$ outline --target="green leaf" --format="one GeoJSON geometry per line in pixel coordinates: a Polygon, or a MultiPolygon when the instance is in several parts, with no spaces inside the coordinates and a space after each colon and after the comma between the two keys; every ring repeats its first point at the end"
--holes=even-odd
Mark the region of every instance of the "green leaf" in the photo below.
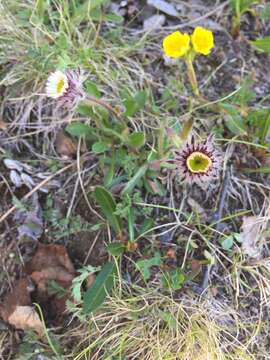
{"type": "Polygon", "coordinates": [[[135,132],[128,136],[128,142],[129,146],[137,149],[141,147],[145,144],[145,136],[144,132],[135,132]]]}
{"type": "Polygon", "coordinates": [[[267,36],[263,38],[259,39],[258,39],[254,41],[250,41],[250,42],[256,49],[261,51],[263,52],[270,53],[270,35],[267,36]]]}
{"type": "Polygon", "coordinates": [[[141,260],[137,261],[135,265],[136,265],[137,269],[141,272],[144,279],[146,281],[150,278],[151,274],[150,273],[150,268],[153,266],[160,266],[161,264],[161,258],[160,253],[156,252],[154,257],[150,258],[151,259],[141,260]]]}
{"type": "Polygon", "coordinates": [[[166,322],[170,329],[177,331],[178,327],[177,319],[176,319],[174,315],[169,312],[161,312],[160,315],[161,318],[166,322]]]}
{"type": "Polygon", "coordinates": [[[90,16],[90,12],[99,7],[107,2],[107,0],[93,0],[89,1],[86,1],[79,5],[74,13],[74,14],[71,20],[73,25],[77,25],[78,24],[90,16]]]}
{"type": "Polygon", "coordinates": [[[78,113],[81,115],[91,117],[93,115],[93,111],[91,106],[84,104],[80,104],[77,108],[78,113]]]}
{"type": "Polygon", "coordinates": [[[125,100],[124,99],[123,105],[124,103],[125,109],[124,115],[126,116],[130,116],[130,117],[134,115],[136,113],[137,109],[137,105],[133,98],[129,98],[125,100]]]}
{"type": "Polygon", "coordinates": [[[167,272],[163,273],[163,275],[161,279],[162,284],[165,289],[176,290],[177,290],[181,289],[186,279],[186,277],[182,269],[181,268],[177,268],[167,272]]]}
{"type": "Polygon", "coordinates": [[[26,210],[26,208],[24,204],[15,196],[12,197],[12,201],[13,205],[17,208],[15,209],[22,210],[26,210]]]}
{"type": "Polygon", "coordinates": [[[105,299],[107,294],[112,288],[114,284],[114,280],[116,272],[116,266],[114,262],[109,262],[105,264],[92,285],[87,291],[84,295],[83,300],[83,310],[86,315],[94,311],[101,306],[105,299]]]}
{"type": "Polygon", "coordinates": [[[44,17],[45,11],[48,6],[47,1],[43,0],[36,0],[35,8],[35,12],[38,18],[42,23],[44,19],[44,17]]]}
{"type": "Polygon", "coordinates": [[[266,166],[264,166],[257,168],[253,169],[251,168],[242,168],[241,171],[247,173],[262,173],[269,174],[270,172],[270,165],[266,166]]]}
{"type": "Polygon", "coordinates": [[[251,126],[253,127],[255,136],[258,137],[261,144],[265,144],[265,143],[270,132],[270,109],[261,109],[251,112],[248,116],[248,120],[251,126]]]}
{"type": "Polygon", "coordinates": [[[97,98],[100,98],[102,96],[101,93],[98,88],[95,82],[88,80],[87,82],[86,80],[85,87],[86,87],[86,91],[88,94],[97,98]]]}
{"type": "Polygon", "coordinates": [[[245,12],[249,10],[251,6],[252,5],[258,2],[257,0],[231,0],[230,2],[233,9],[238,16],[240,16],[245,12]]]}
{"type": "Polygon", "coordinates": [[[135,215],[134,210],[131,206],[128,213],[128,223],[129,237],[129,241],[133,242],[134,240],[134,231],[135,225],[134,226],[135,219],[135,215]]]}
{"type": "Polygon", "coordinates": [[[145,105],[146,99],[146,92],[144,91],[138,91],[134,97],[130,97],[126,98],[123,102],[124,105],[126,110],[124,114],[126,116],[132,117],[135,113],[142,109],[145,105]]]}
{"type": "Polygon", "coordinates": [[[109,13],[111,14],[106,14],[105,16],[105,20],[109,22],[112,22],[118,24],[122,24],[124,22],[124,18],[121,16],[117,15],[113,13],[109,13]]]}
{"type": "Polygon", "coordinates": [[[125,249],[125,246],[121,243],[112,243],[107,246],[107,248],[108,252],[112,255],[114,256],[118,256],[124,253],[125,249]]]}
{"type": "Polygon", "coordinates": [[[135,175],[130,179],[122,191],[122,195],[130,193],[135,187],[141,179],[145,174],[147,170],[148,166],[148,165],[144,164],[146,165],[141,166],[137,171],[135,175]]]}
{"type": "Polygon", "coordinates": [[[103,182],[104,182],[104,186],[107,188],[111,186],[113,182],[114,178],[115,170],[115,151],[113,147],[110,160],[110,166],[106,174],[105,174],[103,182]]]}
{"type": "Polygon", "coordinates": [[[152,229],[155,225],[154,220],[150,218],[151,219],[145,219],[142,224],[140,230],[140,235],[142,235],[149,232],[151,228],[152,229]]]}
{"type": "Polygon", "coordinates": [[[138,91],[134,97],[134,99],[136,102],[138,106],[138,110],[140,110],[145,106],[146,100],[146,92],[144,91],[138,91]]]}
{"type": "Polygon", "coordinates": [[[92,129],[90,126],[80,122],[72,122],[72,123],[68,125],[65,129],[70,135],[77,137],[88,137],[92,135],[92,129]]]}
{"type": "Polygon", "coordinates": [[[72,284],[72,295],[76,302],[80,303],[82,299],[81,292],[81,287],[83,283],[87,278],[89,275],[94,273],[100,270],[100,267],[94,267],[90,265],[87,266],[82,268],[82,269],[77,270],[80,274],[73,279],[72,284]]]}
{"type": "Polygon", "coordinates": [[[225,124],[226,126],[233,134],[238,135],[242,135],[246,134],[246,126],[243,119],[236,108],[232,105],[230,104],[224,103],[219,105],[223,108],[226,115],[225,118],[225,124]]]}
{"type": "Polygon", "coordinates": [[[122,229],[122,222],[120,217],[114,214],[116,210],[116,204],[114,199],[110,192],[105,189],[104,187],[98,186],[97,185],[94,192],[94,196],[96,200],[100,206],[104,215],[114,230],[116,234],[117,235],[121,233],[122,229]]]}
{"type": "Polygon", "coordinates": [[[92,151],[96,154],[102,153],[106,152],[109,148],[107,143],[100,141],[101,142],[97,142],[92,145],[92,151]]]}
{"type": "Polygon", "coordinates": [[[269,20],[270,18],[270,4],[269,4],[265,6],[261,14],[262,19],[265,21],[269,20]]]}
{"type": "Polygon", "coordinates": [[[186,141],[189,135],[194,123],[194,118],[192,117],[184,123],[183,128],[182,128],[179,136],[178,145],[178,147],[181,143],[182,142],[186,141]]]}
{"type": "Polygon", "coordinates": [[[234,241],[234,237],[235,236],[231,235],[226,237],[221,241],[221,245],[224,250],[228,251],[232,248],[234,241]]]}

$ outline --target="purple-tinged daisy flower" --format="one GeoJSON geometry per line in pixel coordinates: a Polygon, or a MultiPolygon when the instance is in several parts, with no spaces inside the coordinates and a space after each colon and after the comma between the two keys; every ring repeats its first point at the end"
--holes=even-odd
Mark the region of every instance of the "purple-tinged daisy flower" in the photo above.
{"type": "Polygon", "coordinates": [[[46,84],[46,92],[47,96],[56,100],[62,105],[65,105],[69,107],[73,107],[86,96],[83,89],[83,75],[80,69],[77,70],[68,70],[64,72],[58,70],[52,73],[49,77],[46,84]]]}
{"type": "Polygon", "coordinates": [[[220,170],[222,158],[220,153],[214,146],[214,139],[212,134],[203,142],[199,143],[195,143],[194,137],[192,137],[190,142],[188,142],[180,149],[175,151],[175,158],[174,162],[178,167],[180,171],[183,181],[190,183],[197,183],[208,182],[214,179],[218,176],[220,170]]]}

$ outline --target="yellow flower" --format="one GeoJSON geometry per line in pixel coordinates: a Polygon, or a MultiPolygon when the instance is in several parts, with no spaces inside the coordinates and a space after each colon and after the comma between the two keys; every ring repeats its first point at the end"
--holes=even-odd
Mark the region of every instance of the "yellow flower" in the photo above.
{"type": "Polygon", "coordinates": [[[214,37],[212,31],[206,29],[201,27],[196,27],[191,37],[192,44],[195,51],[196,52],[205,55],[209,55],[210,51],[214,46],[214,37]]]}
{"type": "Polygon", "coordinates": [[[187,34],[182,34],[181,32],[177,31],[178,32],[174,32],[163,39],[163,49],[166,56],[176,59],[176,58],[184,56],[186,54],[190,47],[190,36],[187,34]]]}

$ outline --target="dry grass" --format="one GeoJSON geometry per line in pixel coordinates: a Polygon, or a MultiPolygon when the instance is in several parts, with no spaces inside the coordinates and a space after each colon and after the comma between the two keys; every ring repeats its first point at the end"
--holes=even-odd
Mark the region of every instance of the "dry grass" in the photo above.
{"type": "Polygon", "coordinates": [[[152,291],[140,288],[133,289],[129,287],[127,292],[123,290],[120,296],[116,294],[108,299],[101,311],[79,326],[76,330],[72,330],[69,334],[70,340],[79,344],[68,357],[75,360],[84,359],[99,360],[119,359],[170,360],[176,359],[187,360],[240,360],[257,359],[248,350],[249,344],[255,341],[252,337],[252,333],[257,325],[251,324],[248,330],[242,322],[241,315],[223,302],[218,301],[211,297],[200,300],[192,299],[188,296],[182,296],[178,301],[169,296],[162,295],[159,291],[152,291]]]}

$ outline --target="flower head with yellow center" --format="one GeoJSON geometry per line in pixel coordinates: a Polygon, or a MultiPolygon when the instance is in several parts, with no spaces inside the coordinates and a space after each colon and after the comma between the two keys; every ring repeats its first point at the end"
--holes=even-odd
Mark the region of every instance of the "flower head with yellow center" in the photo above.
{"type": "Polygon", "coordinates": [[[46,92],[47,96],[56,99],[64,95],[67,90],[69,86],[68,84],[68,80],[66,74],[62,72],[57,70],[58,71],[53,72],[49,77],[46,84],[46,92]]]}
{"type": "Polygon", "coordinates": [[[47,96],[56,100],[62,105],[64,104],[70,107],[74,106],[81,100],[86,96],[83,89],[83,77],[80,69],[76,70],[68,70],[64,72],[58,70],[52,73],[48,78],[46,85],[46,94],[47,96]]]}
{"type": "Polygon", "coordinates": [[[221,155],[218,150],[214,147],[214,142],[213,137],[211,134],[206,141],[200,143],[196,143],[193,136],[191,142],[187,142],[181,149],[175,151],[175,162],[179,169],[183,180],[189,183],[197,183],[208,182],[213,179],[217,177],[219,173],[221,164],[221,155]]]}
{"type": "Polygon", "coordinates": [[[163,49],[166,56],[175,59],[183,56],[189,51],[190,47],[190,37],[187,33],[182,34],[181,32],[177,31],[176,31],[165,37],[163,41],[163,49]]]}
{"type": "Polygon", "coordinates": [[[214,37],[212,31],[206,29],[202,27],[196,27],[191,37],[191,41],[193,46],[194,51],[199,54],[208,55],[213,47],[214,47],[214,37]]]}

